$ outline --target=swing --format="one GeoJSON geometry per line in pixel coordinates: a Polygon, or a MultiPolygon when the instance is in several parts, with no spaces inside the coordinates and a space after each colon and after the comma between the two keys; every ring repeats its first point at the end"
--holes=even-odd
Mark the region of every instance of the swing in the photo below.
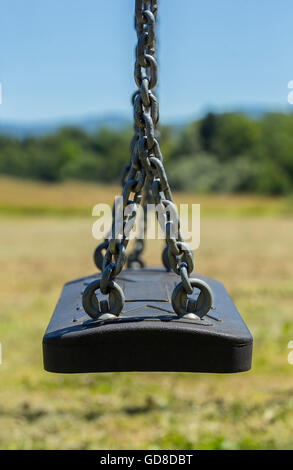
{"type": "Polygon", "coordinates": [[[135,26],[138,38],[134,76],[138,89],[133,95],[134,123],[135,132],[130,145],[131,154],[130,163],[122,170],[122,205],[117,208],[114,204],[112,228],[108,238],[95,249],[94,261],[101,273],[74,280],[65,285],[43,339],[44,370],[59,373],[76,373],[122,371],[170,371],[227,373],[247,371],[251,366],[253,338],[222,284],[215,280],[192,273],[194,266],[192,252],[176,228],[180,226],[177,212],[164,168],[156,130],[159,117],[158,103],[153,91],[157,81],[157,63],[155,57],[155,30],[157,11],[157,0],[135,0],[135,26]],[[140,204],[145,211],[148,202],[152,202],[159,208],[158,217],[160,225],[165,229],[166,245],[162,255],[163,269],[145,268],[141,257],[144,246],[144,236],[135,240],[133,252],[126,256],[129,232],[135,220],[140,204]],[[122,222],[117,223],[117,213],[122,214],[122,222]],[[122,269],[127,261],[127,269],[122,269]]]}

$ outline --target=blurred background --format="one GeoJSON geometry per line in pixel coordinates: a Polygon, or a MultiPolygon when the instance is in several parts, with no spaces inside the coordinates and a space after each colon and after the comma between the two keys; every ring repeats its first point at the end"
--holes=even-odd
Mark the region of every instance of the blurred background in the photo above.
{"type": "MultiPolygon", "coordinates": [[[[0,109],[0,243],[1,268],[0,340],[2,347],[2,363],[0,367],[0,449],[270,449],[293,448],[293,389],[289,342],[293,340],[292,308],[293,253],[292,249],[293,209],[293,76],[291,56],[292,4],[287,0],[278,4],[272,0],[211,2],[163,0],[159,2],[159,96],[161,113],[160,140],[167,172],[178,203],[201,203],[201,245],[195,254],[196,270],[224,283],[253,334],[255,343],[252,371],[244,374],[228,375],[127,373],[65,376],[46,373],[42,368],[42,337],[64,282],[96,271],[91,256],[97,243],[92,237],[92,207],[99,202],[111,204],[114,196],[120,193],[119,176],[122,165],[128,161],[132,126],[131,94],[135,89],[133,74],[135,35],[133,27],[134,0],[82,0],[56,2],[10,0],[2,6],[3,21],[0,36],[2,45],[0,78],[2,93],[0,109]]],[[[146,249],[145,260],[149,265],[160,263],[160,243],[146,249]]]]}

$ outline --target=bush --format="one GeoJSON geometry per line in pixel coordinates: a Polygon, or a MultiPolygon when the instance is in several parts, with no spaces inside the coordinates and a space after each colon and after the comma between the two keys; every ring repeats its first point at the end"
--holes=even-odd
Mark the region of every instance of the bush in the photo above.
{"type": "MultiPolygon", "coordinates": [[[[207,116],[182,128],[173,128],[166,126],[161,127],[161,147],[170,181],[175,189],[202,192],[256,192],[268,194],[292,194],[293,182],[293,115],[271,113],[258,120],[239,114],[232,113],[216,114],[209,113],[207,116]]],[[[27,138],[22,141],[12,137],[0,136],[0,173],[49,181],[60,181],[68,178],[72,178],[102,182],[118,181],[122,166],[130,159],[129,144],[132,133],[131,129],[116,131],[108,129],[102,129],[95,134],[87,134],[79,129],[69,127],[61,129],[53,135],[42,137],[27,138]]]]}

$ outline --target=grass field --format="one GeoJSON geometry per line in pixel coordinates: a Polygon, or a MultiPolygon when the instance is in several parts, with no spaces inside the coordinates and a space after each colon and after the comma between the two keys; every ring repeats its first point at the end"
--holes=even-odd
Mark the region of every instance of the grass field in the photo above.
{"type": "MultiPolygon", "coordinates": [[[[292,306],[293,302],[293,252],[292,248],[293,216],[292,202],[288,199],[274,199],[251,197],[177,195],[176,201],[202,203],[201,248],[195,254],[197,270],[203,274],[223,281],[254,336],[254,354],[252,371],[237,375],[132,373],[69,375],[56,375],[43,372],[41,346],[42,336],[63,285],[68,280],[94,272],[91,253],[97,242],[91,237],[91,207],[98,202],[110,202],[118,188],[71,183],[49,186],[1,178],[0,183],[0,248],[1,270],[0,341],[2,345],[2,364],[0,368],[0,449],[293,449],[293,365],[288,365],[288,344],[293,338],[292,306]]],[[[147,264],[159,264],[160,245],[151,243],[146,252],[147,264]]]]}

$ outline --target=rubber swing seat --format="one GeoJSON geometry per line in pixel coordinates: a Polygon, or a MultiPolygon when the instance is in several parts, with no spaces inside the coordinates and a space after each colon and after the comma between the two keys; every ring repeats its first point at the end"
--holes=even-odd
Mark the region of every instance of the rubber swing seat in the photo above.
{"type": "MultiPolygon", "coordinates": [[[[175,286],[180,280],[177,275],[159,269],[151,268],[138,270],[125,269],[115,280],[123,290],[125,295],[125,305],[118,318],[106,320],[94,320],[87,315],[82,307],[82,293],[88,284],[100,277],[99,273],[69,282],[65,285],[43,339],[44,368],[48,371],[58,373],[79,373],[125,371],[159,371],[223,373],[231,373],[247,371],[251,366],[253,338],[222,284],[215,280],[195,274],[191,276],[205,281],[213,290],[214,304],[208,314],[197,320],[180,317],[174,312],[171,301],[171,295],[175,286]]],[[[99,292],[96,298],[102,297],[99,292]]]]}

